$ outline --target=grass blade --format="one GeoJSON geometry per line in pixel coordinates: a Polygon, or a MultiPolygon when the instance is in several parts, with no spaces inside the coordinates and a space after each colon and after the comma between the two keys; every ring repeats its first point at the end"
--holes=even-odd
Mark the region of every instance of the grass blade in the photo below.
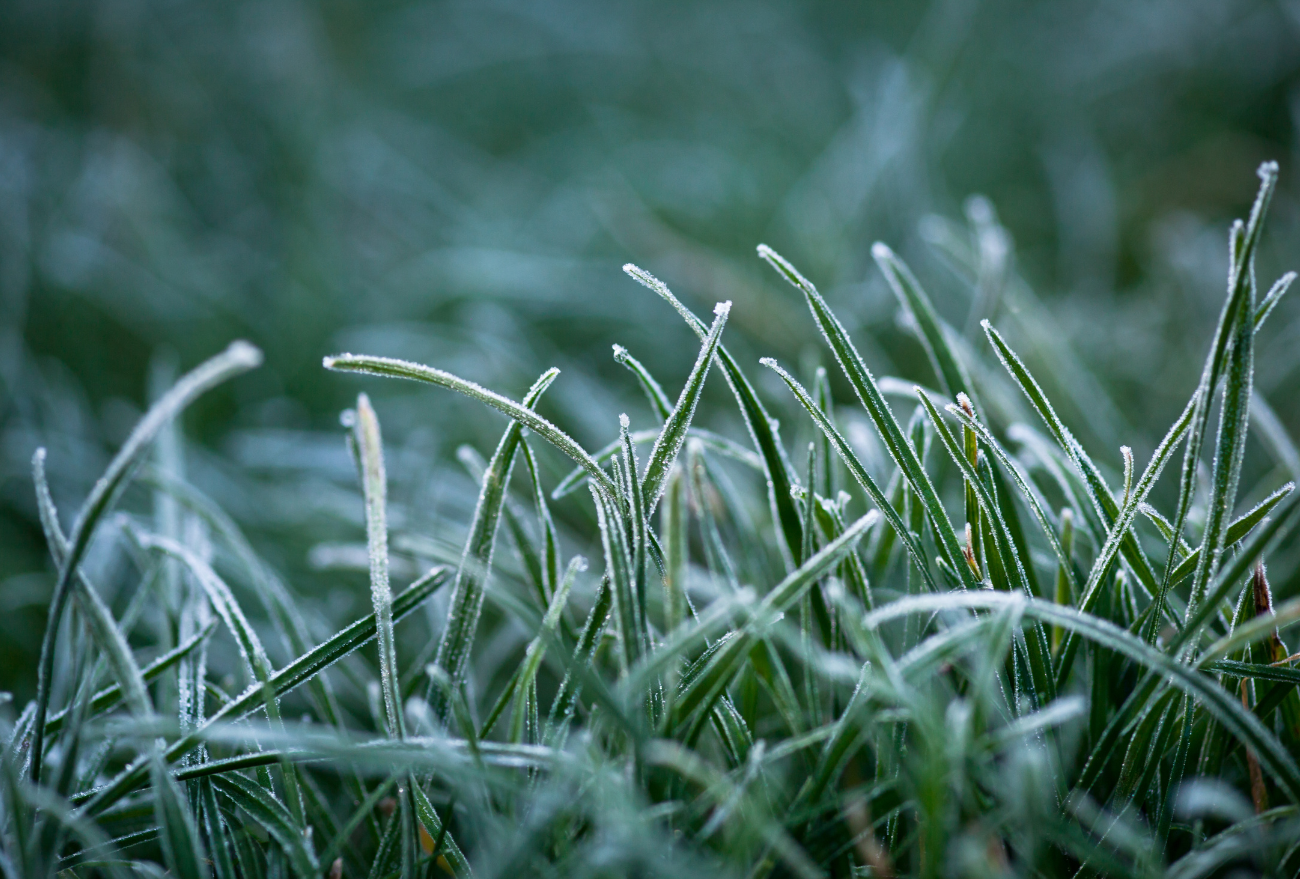
{"type": "MultiPolygon", "coordinates": [[[[790,492],[795,481],[777,430],[775,420],[771,418],[734,358],[723,345],[717,347],[717,357],[744,419],[754,445],[760,456],[768,482],[769,500],[778,528],[781,549],[788,565],[793,566],[794,555],[803,542],[799,514],[790,492]]],[[[627,264],[623,271],[673,306],[702,341],[708,337],[708,326],[681,303],[663,282],[636,266],[627,264]]]]}
{"type": "Polygon", "coordinates": [[[730,311],[731,302],[723,302],[715,306],[715,319],[702,345],[695,364],[671,413],[667,418],[651,452],[640,487],[646,517],[652,515],[662,494],[669,475],[684,442],[709,370],[720,342],[720,337],[730,311]]]}
{"type": "Polygon", "coordinates": [[[951,399],[962,393],[975,400],[969,375],[955,352],[949,339],[952,329],[939,318],[928,297],[911,271],[884,242],[876,242],[872,248],[872,255],[905,312],[912,318],[919,338],[946,395],[951,399]]]}
{"type": "Polygon", "coordinates": [[[68,547],[54,588],[38,666],[38,679],[29,773],[33,782],[39,784],[42,763],[44,730],[50,695],[50,676],[53,670],[55,639],[74,576],[98,523],[125,487],[131,473],[152,440],[165,425],[204,392],[226,380],[257,366],[262,362],[262,352],[246,342],[234,342],[221,354],[212,358],[184,376],[148,410],[95,485],[79,512],[68,540],[68,547]]]}
{"type": "Polygon", "coordinates": [[[913,530],[909,529],[897,509],[889,501],[848,444],[800,384],[774,360],[765,357],[761,362],[779,375],[827,438],[853,477],[863,489],[907,548],[928,586],[932,591],[937,589],[930,573],[926,554],[913,530]]]}
{"type": "MultiPolygon", "coordinates": [[[[433,663],[447,673],[453,687],[458,688],[463,683],[484,600],[484,588],[490,568],[497,527],[504,504],[515,453],[521,440],[523,420],[516,418],[504,432],[488,464],[453,589],[447,619],[433,663]]],[[[526,394],[519,410],[536,420],[532,407],[560,373],[552,369],[542,374],[526,394]]],[[[448,707],[440,702],[436,690],[430,690],[431,701],[439,715],[444,715],[448,707]]]]}
{"type": "Polygon", "coordinates": [[[960,543],[933,485],[870,373],[839,321],[814,286],[785,260],[765,245],[760,245],[759,254],[803,294],[817,325],[876,428],[890,455],[925,507],[943,558],[958,574],[961,583],[968,588],[975,588],[979,583],[965,564],[960,543]]]}
{"type": "Polygon", "coordinates": [[[361,462],[372,604],[376,621],[381,687],[389,736],[400,740],[405,738],[405,722],[398,691],[398,670],[392,614],[392,593],[389,580],[388,532],[386,507],[387,483],[380,426],[376,415],[365,393],[359,395],[353,425],[353,436],[361,462]]]}
{"type": "MultiPolygon", "coordinates": [[[[389,358],[348,354],[325,357],[323,364],[327,369],[430,383],[458,392],[491,406],[548,441],[585,470],[602,491],[613,497],[619,497],[615,486],[591,455],[560,429],[528,408],[494,392],[442,370],[420,364],[389,358]]],[[[560,371],[553,370],[552,380],[560,371]]]]}

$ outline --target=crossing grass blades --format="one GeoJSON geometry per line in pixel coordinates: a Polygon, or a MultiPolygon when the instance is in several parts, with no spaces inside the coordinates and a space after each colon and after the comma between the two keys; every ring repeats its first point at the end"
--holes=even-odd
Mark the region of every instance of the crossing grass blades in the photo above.
{"type": "Polygon", "coordinates": [[[1129,450],[1083,449],[1018,353],[989,321],[979,347],[961,343],[906,266],[882,243],[872,253],[933,368],[923,387],[875,379],[826,300],[790,263],[765,246],[759,254],[805,303],[838,377],[740,361],[723,344],[730,303],[701,319],[647,271],[627,265],[627,274],[663,299],[700,339],[699,355],[676,399],[623,347],[614,348],[659,423],[633,426],[625,415],[610,446],[590,453],[540,414],[557,370],[549,370],[517,401],[431,366],[347,353],[323,362],[361,389],[385,377],[427,384],[431,407],[450,389],[505,414],[503,434],[488,458],[464,454],[481,487],[460,558],[394,586],[381,419],[363,392],[345,420],[364,502],[372,613],[339,629],[279,579],[229,518],[166,466],[180,412],[202,392],[260,363],[260,352],[240,342],[184,377],[149,410],[65,530],[46,484],[44,450],[32,460],[36,493],[56,575],[33,703],[10,715],[0,767],[0,867],[7,876],[343,877],[534,876],[1219,876],[1239,867],[1278,877],[1300,872],[1300,669],[1278,633],[1300,618],[1300,598],[1273,605],[1265,565],[1300,521],[1292,484],[1242,485],[1257,334],[1295,275],[1259,292],[1253,262],[1278,171],[1267,164],[1250,218],[1231,227],[1228,290],[1196,390],[1144,467],[1129,450]],[[94,537],[119,541],[137,568],[138,587],[117,619],[82,563],[94,537]],[[726,438],[694,425],[708,376],[727,385],[746,433],[726,438]],[[142,604],[165,606],[163,638],[138,656],[142,604]],[[590,534],[561,533],[553,504],[589,505],[590,534]],[[869,424],[883,453],[872,460],[842,427],[847,412],[869,424]],[[548,486],[541,456],[549,444],[576,469],[548,486]],[[117,508],[133,478],[149,487],[157,508],[117,508]],[[787,449],[771,412],[806,414],[786,432],[812,441],[787,449]],[[487,622],[527,633],[492,651],[484,649],[487,622]],[[759,397],[756,370],[774,371],[789,398],[759,397]],[[1172,503],[1156,510],[1152,492],[1165,471],[1172,503]]]}

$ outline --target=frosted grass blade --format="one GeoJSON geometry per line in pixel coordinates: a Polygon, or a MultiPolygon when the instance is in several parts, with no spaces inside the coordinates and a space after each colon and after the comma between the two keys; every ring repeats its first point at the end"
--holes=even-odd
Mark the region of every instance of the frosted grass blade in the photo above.
{"type": "Polygon", "coordinates": [[[284,807],[265,790],[237,773],[210,776],[211,782],[216,791],[229,800],[261,827],[274,839],[286,856],[290,868],[299,879],[316,879],[319,875],[319,866],[309,841],[297,827],[284,807]]]}
{"type": "MultiPolygon", "coordinates": [[[[126,640],[109,610],[82,571],[78,568],[74,581],[75,595],[98,646],[104,653],[117,681],[118,692],[125,700],[132,713],[140,717],[149,717],[153,710],[143,676],[126,640]]],[[[45,449],[38,449],[34,454],[32,464],[39,514],[49,550],[56,567],[61,569],[71,548],[59,523],[57,510],[50,494],[44,471],[45,449]]],[[[45,725],[47,735],[59,727],[52,722],[62,719],[67,712],[61,712],[45,725]]],[[[97,695],[87,707],[93,711],[101,695],[97,695]]]]}
{"type": "Polygon", "coordinates": [[[629,369],[637,379],[651,407],[661,424],[667,421],[673,410],[673,405],[660,384],[639,361],[628,352],[623,346],[615,344],[613,348],[614,360],[629,369]]]}
{"type": "MultiPolygon", "coordinates": [[[[775,420],[771,418],[751,385],[726,347],[719,344],[717,351],[718,360],[739,407],[756,449],[761,457],[768,481],[769,502],[774,514],[783,553],[791,567],[794,554],[803,543],[798,512],[789,491],[796,481],[779,438],[775,420]]],[[[681,303],[663,282],[636,266],[629,264],[623,267],[627,274],[671,304],[702,341],[708,337],[708,326],[681,303]]]]}
{"type": "MultiPolygon", "coordinates": [[[[498,524],[504,504],[515,453],[521,440],[523,420],[516,418],[504,432],[488,464],[456,577],[446,622],[433,663],[448,673],[453,687],[458,688],[463,683],[484,600],[484,588],[490,567],[498,524]]],[[[519,410],[534,419],[533,406],[560,373],[552,368],[541,375],[525,396],[519,410]]],[[[434,690],[429,692],[436,713],[444,715],[447,707],[442,704],[434,690]]],[[[614,489],[606,476],[604,481],[614,489]]]]}
{"type": "Polygon", "coordinates": [[[759,254],[803,294],[817,325],[876,428],[890,455],[925,507],[943,558],[958,574],[961,583],[967,588],[978,587],[978,582],[965,564],[960,543],[931,481],[904,435],[897,421],[861,357],[841,324],[814,286],[785,260],[765,245],[760,245],[759,254]]]}
{"type": "Polygon", "coordinates": [[[560,429],[528,408],[501,395],[447,372],[431,367],[391,358],[346,354],[324,358],[323,363],[326,369],[425,382],[453,390],[480,401],[502,412],[521,425],[532,430],[582,467],[601,489],[612,497],[619,497],[615,486],[592,456],[560,429]]]}
{"type": "Polygon", "coordinates": [[[150,442],[166,424],[201,394],[224,381],[259,365],[262,361],[262,352],[246,342],[234,342],[223,353],[212,358],[184,376],[153,405],[137,425],[94,487],[79,512],[68,540],[68,548],[55,585],[40,655],[29,774],[33,782],[39,783],[42,763],[44,729],[50,695],[50,677],[53,668],[55,639],[74,576],[99,521],[116,500],[150,442]]]}
{"type": "Polygon", "coordinates": [[[930,574],[927,556],[916,535],[909,529],[898,511],[881,490],[852,449],[812,400],[805,389],[785,370],[774,360],[765,357],[761,362],[779,375],[827,438],[851,474],[876,506],[904,544],[931,591],[938,589],[930,574]]]}
{"type": "Polygon", "coordinates": [[[715,306],[715,319],[702,345],[697,359],[676,403],[652,449],[640,487],[646,517],[652,515],[656,508],[669,475],[684,442],[707,376],[719,344],[722,331],[725,326],[731,305],[729,301],[715,306]]]}
{"type": "Polygon", "coordinates": [[[376,621],[381,687],[389,736],[400,740],[405,738],[405,722],[398,692],[397,675],[398,671],[392,613],[392,593],[389,581],[388,535],[387,518],[387,483],[380,426],[375,412],[364,392],[358,397],[353,433],[361,462],[372,603],[376,621]]]}

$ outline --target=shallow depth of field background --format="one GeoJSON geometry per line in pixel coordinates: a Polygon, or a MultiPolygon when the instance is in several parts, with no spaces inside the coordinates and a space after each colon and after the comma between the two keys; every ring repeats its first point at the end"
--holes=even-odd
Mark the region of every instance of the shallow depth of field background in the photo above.
{"type": "MultiPolygon", "coordinates": [[[[447,368],[515,397],[548,365],[564,370],[543,410],[590,449],[615,437],[620,410],[645,420],[645,403],[609,348],[622,342],[676,394],[698,344],[673,311],[619,272],[631,260],[662,276],[696,310],[735,300],[726,342],[752,369],[763,354],[811,369],[818,355],[815,329],[795,294],[753,256],[759,241],[779,249],[823,289],[878,373],[928,376],[921,349],[895,321],[895,302],[870,262],[870,242],[882,238],[904,254],[952,325],[973,330],[970,292],[921,240],[927,214],[961,221],[969,195],[986,194],[1015,240],[1015,269],[1045,303],[1054,323],[1039,343],[1073,346],[1081,365],[1070,420],[1094,456],[1118,468],[1118,444],[1133,444],[1140,463],[1192,390],[1225,287],[1228,222],[1248,209],[1260,160],[1278,159],[1282,177],[1259,262],[1262,285],[1300,261],[1300,2],[1237,0],[875,3],[705,2],[428,2],[161,0],[0,0],[0,689],[28,699],[52,579],[31,496],[30,453],[44,443],[60,509],[74,510],[156,386],[242,336],[266,350],[267,366],[204,398],[185,418],[189,475],[236,516],[295,589],[350,618],[367,603],[364,574],[340,570],[323,545],[360,539],[362,509],[336,417],[362,386],[374,396],[387,437],[396,529],[457,545],[475,493],[453,453],[462,441],[489,451],[505,421],[443,391],[325,374],[320,356],[343,349],[400,356],[447,368]]],[[[1259,347],[1257,386],[1294,434],[1300,433],[1300,305],[1292,296],[1270,320],[1259,347]]],[[[707,425],[740,437],[719,381],[707,425]]],[[[795,422],[785,391],[763,385],[776,410],[795,422]]],[[[568,522],[588,515],[577,496],[556,509],[568,522]]],[[[127,560],[103,551],[90,564],[121,567],[127,560]]],[[[565,467],[547,451],[552,483],[565,467]]],[[[1255,475],[1273,465],[1255,449],[1255,475]]]]}

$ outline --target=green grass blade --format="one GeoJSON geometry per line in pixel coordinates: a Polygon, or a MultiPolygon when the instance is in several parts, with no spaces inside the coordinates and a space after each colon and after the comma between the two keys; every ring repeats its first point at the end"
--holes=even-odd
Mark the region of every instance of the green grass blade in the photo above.
{"type": "Polygon", "coordinates": [[[160,839],[168,868],[180,879],[205,879],[209,876],[205,851],[191,813],[190,807],[177,783],[170,775],[159,757],[155,754],[151,761],[151,773],[155,818],[161,830],[160,839]]]}
{"type": "Polygon", "coordinates": [[[211,856],[212,864],[216,879],[237,879],[227,828],[220,812],[211,782],[206,779],[199,779],[192,788],[198,795],[198,811],[202,814],[203,827],[208,843],[207,848],[211,856]]]}
{"type": "Polygon", "coordinates": [[[354,417],[353,436],[360,459],[365,512],[371,596],[376,622],[381,688],[388,734],[397,739],[405,739],[405,721],[399,694],[397,657],[392,615],[392,594],[389,578],[388,530],[387,521],[387,481],[379,421],[365,393],[359,395],[354,417]]]}
{"type": "MultiPolygon", "coordinates": [[[[82,571],[78,568],[74,581],[75,594],[96,643],[105,655],[117,681],[117,692],[126,702],[133,714],[142,717],[151,716],[153,709],[143,676],[126,640],[109,610],[82,571]]],[[[44,471],[45,449],[38,449],[34,454],[32,463],[38,508],[48,547],[56,567],[61,569],[70,551],[70,546],[59,523],[57,510],[50,494],[44,471]]],[[[52,721],[63,718],[67,712],[62,712],[46,723],[45,732],[49,734],[58,728],[52,721]]],[[[98,693],[87,707],[97,711],[98,693]]]]}
{"type": "Polygon", "coordinates": [[[961,583],[968,588],[978,587],[978,582],[965,564],[960,543],[935,489],[916,452],[907,441],[893,413],[842,325],[813,285],[785,260],[765,245],[760,245],[759,254],[803,294],[818,327],[867,412],[890,455],[918,496],[927,513],[943,558],[958,574],[961,583]]]}
{"type": "Polygon", "coordinates": [[[40,655],[29,774],[34,783],[39,783],[42,763],[44,729],[48,710],[56,635],[76,572],[98,523],[125,487],[131,473],[152,440],[167,423],[204,392],[226,380],[257,366],[262,362],[262,352],[246,342],[234,342],[221,354],[212,358],[184,376],[152,406],[137,425],[95,485],[79,512],[68,540],[68,547],[54,588],[40,655]]]}
{"type": "Polygon", "coordinates": [[[613,348],[614,360],[629,369],[637,379],[651,407],[661,424],[667,421],[673,410],[673,405],[660,384],[639,361],[628,352],[623,346],[615,344],[613,348]]]}
{"type": "Polygon", "coordinates": [[[637,621],[638,602],[635,590],[632,554],[620,516],[610,503],[592,487],[591,491],[596,510],[606,566],[606,574],[612,587],[614,616],[617,623],[621,651],[620,657],[624,673],[633,666],[641,654],[640,626],[637,621]]]}
{"type": "MultiPolygon", "coordinates": [[[[521,440],[523,420],[516,418],[504,432],[488,464],[458,570],[449,606],[447,622],[439,642],[434,664],[447,672],[453,687],[458,688],[464,681],[484,599],[484,589],[491,563],[497,528],[504,505],[515,453],[521,440]]],[[[558,370],[552,369],[542,374],[526,394],[519,410],[535,419],[532,408],[558,375],[558,370]]],[[[445,714],[447,706],[441,703],[435,691],[430,691],[436,714],[445,714]]]]}
{"type": "MultiPolygon", "coordinates": [[[[1204,364],[1200,382],[1194,396],[1195,414],[1186,446],[1180,482],[1178,503],[1172,522],[1175,535],[1181,538],[1195,489],[1196,474],[1209,421],[1213,395],[1226,366],[1234,336],[1248,335],[1253,326],[1253,307],[1249,305],[1253,297],[1253,255],[1262,231],[1263,221],[1276,184],[1277,163],[1265,163],[1258,169],[1261,185],[1246,228],[1236,223],[1230,237],[1231,252],[1228,294],[1224,302],[1209,353],[1204,364]]],[[[1176,540],[1171,542],[1158,595],[1167,594],[1179,544],[1176,540]]],[[[1206,559],[1206,572],[1211,563],[1217,563],[1218,558],[1206,559]]],[[[1194,584],[1194,590],[1205,585],[1203,580],[1194,584]]],[[[1150,627],[1147,633],[1149,641],[1155,636],[1150,627]]],[[[1151,628],[1157,618],[1153,614],[1151,628]]]]}
{"type": "Polygon", "coordinates": [[[1298,276],[1295,271],[1288,271],[1277,280],[1269,290],[1255,312],[1254,317],[1254,329],[1257,333],[1264,323],[1298,276]]]}
{"type": "Polygon", "coordinates": [[[521,425],[532,430],[582,467],[601,489],[612,497],[618,496],[615,486],[596,461],[575,441],[553,424],[526,407],[494,392],[442,370],[423,365],[391,358],[346,354],[324,358],[324,367],[336,371],[351,372],[430,383],[464,394],[502,412],[521,425]]]}
{"type": "Polygon", "coordinates": [[[1187,615],[1193,615],[1211,576],[1217,568],[1225,548],[1227,525],[1236,500],[1249,423],[1249,412],[1254,370],[1254,330],[1251,315],[1253,308],[1253,289],[1248,285],[1248,292],[1236,319],[1232,344],[1228,355],[1218,437],[1213,462],[1213,472],[1200,553],[1188,600],[1187,615]]]}
{"type": "Polygon", "coordinates": [[[927,555],[915,533],[908,528],[901,515],[868,472],[856,454],[800,384],[774,360],[765,357],[761,362],[779,375],[827,438],[851,474],[881,512],[888,523],[903,542],[930,590],[938,589],[929,572],[927,555]]]}
{"type": "MultiPolygon", "coordinates": [[[[736,400],[754,445],[760,456],[768,482],[769,501],[776,521],[782,550],[788,565],[792,566],[794,555],[802,544],[800,517],[790,492],[795,481],[775,424],[737,363],[725,346],[719,345],[717,351],[719,363],[736,400]]],[[[708,337],[708,326],[683,305],[660,280],[633,265],[624,265],[624,271],[673,306],[702,341],[708,337]]]]}
{"type": "Polygon", "coordinates": [[[646,516],[652,515],[656,508],[670,473],[685,440],[709,370],[720,342],[720,337],[730,311],[730,301],[715,306],[715,319],[701,347],[698,357],[671,413],[667,418],[651,452],[640,486],[646,516]]]}

